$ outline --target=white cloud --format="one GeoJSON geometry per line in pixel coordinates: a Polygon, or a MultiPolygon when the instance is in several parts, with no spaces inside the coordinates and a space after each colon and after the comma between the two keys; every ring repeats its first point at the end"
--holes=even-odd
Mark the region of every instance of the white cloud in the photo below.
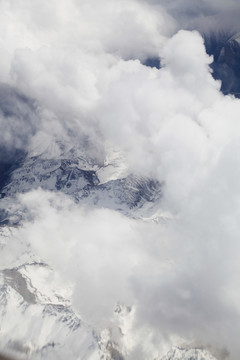
{"type": "Polygon", "coordinates": [[[62,134],[70,128],[79,134],[86,132],[92,134],[96,129],[96,124],[89,115],[89,110],[93,109],[102,94],[102,90],[107,84],[108,73],[112,66],[123,59],[136,58],[144,59],[153,56],[157,56],[168,35],[172,30],[174,26],[172,18],[162,9],[159,13],[147,4],[142,4],[135,0],[118,2],[117,7],[115,2],[111,0],[97,1],[54,1],[50,4],[37,1],[33,3],[27,0],[22,2],[13,1],[9,2],[3,1],[0,5],[1,38],[0,49],[2,54],[0,62],[0,80],[23,94],[28,98],[33,98],[41,109],[50,113],[45,120],[46,113],[42,113],[38,122],[43,131],[48,132],[48,123],[52,122],[51,128],[58,127],[55,117],[64,127],[58,131],[62,134]]]}

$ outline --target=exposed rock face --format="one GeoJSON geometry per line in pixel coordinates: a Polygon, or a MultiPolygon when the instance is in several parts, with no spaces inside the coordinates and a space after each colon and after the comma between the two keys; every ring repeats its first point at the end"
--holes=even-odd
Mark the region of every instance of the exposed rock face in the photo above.
{"type": "Polygon", "coordinates": [[[218,79],[222,81],[221,89],[224,94],[232,94],[236,96],[236,97],[240,97],[240,34],[227,34],[222,33],[218,34],[213,34],[205,39],[206,46],[208,53],[214,56],[214,61],[212,65],[213,73],[214,78],[218,79]]]}

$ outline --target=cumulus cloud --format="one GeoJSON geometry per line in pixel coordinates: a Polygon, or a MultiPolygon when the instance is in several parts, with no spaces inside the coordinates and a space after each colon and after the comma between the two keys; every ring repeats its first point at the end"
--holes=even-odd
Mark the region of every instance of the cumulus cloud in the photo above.
{"type": "Polygon", "coordinates": [[[212,79],[209,69],[211,59],[205,52],[202,38],[198,33],[181,31],[170,40],[162,50],[162,62],[164,66],[161,70],[147,68],[136,61],[118,64],[112,70],[114,77],[99,103],[97,114],[101,128],[107,140],[125,150],[131,168],[143,174],[147,171],[151,175],[166,183],[166,191],[171,191],[174,198],[184,197],[190,190],[196,179],[208,158],[209,145],[208,136],[208,129],[202,126],[202,112],[206,109],[210,109],[215,104],[221,103],[222,96],[219,92],[219,83],[212,79]]]}
{"type": "MultiPolygon", "coordinates": [[[[113,0],[106,0],[100,3],[92,0],[79,2],[71,1],[56,1],[49,4],[38,2],[24,1],[21,5],[18,1],[4,2],[0,3],[1,21],[1,39],[0,47],[2,55],[0,66],[0,82],[10,85],[13,90],[24,96],[29,103],[33,101],[40,107],[42,112],[38,119],[32,120],[33,125],[42,131],[52,133],[56,136],[65,137],[69,132],[76,133],[80,136],[84,133],[92,139],[93,144],[99,136],[98,126],[89,113],[95,106],[108,82],[108,72],[111,67],[122,60],[135,59],[145,60],[150,57],[158,57],[160,49],[168,36],[174,28],[174,21],[162,7],[159,13],[146,4],[142,4],[135,0],[119,2],[117,6],[113,0]],[[46,121],[42,120],[47,117],[46,121]]],[[[15,140],[26,143],[20,131],[17,140],[14,130],[10,135],[15,140]]]]}

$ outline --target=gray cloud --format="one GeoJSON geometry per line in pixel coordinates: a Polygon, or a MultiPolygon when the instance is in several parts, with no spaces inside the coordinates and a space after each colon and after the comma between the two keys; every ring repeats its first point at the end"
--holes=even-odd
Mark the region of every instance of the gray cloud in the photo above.
{"type": "Polygon", "coordinates": [[[37,130],[40,122],[38,111],[37,107],[33,100],[29,99],[18,92],[13,88],[7,85],[0,85],[0,125],[2,130],[0,136],[0,142],[1,146],[7,150],[5,151],[20,150],[25,149],[26,145],[37,130]]]}
{"type": "Polygon", "coordinates": [[[227,1],[215,0],[210,2],[206,0],[196,1],[198,0],[172,0],[168,1],[164,0],[146,0],[146,2],[156,7],[161,6],[165,8],[173,17],[176,21],[178,28],[191,30],[195,29],[200,31],[203,33],[207,33],[213,31],[219,31],[223,30],[229,32],[236,32],[240,30],[238,21],[240,10],[240,6],[238,0],[227,1]]]}

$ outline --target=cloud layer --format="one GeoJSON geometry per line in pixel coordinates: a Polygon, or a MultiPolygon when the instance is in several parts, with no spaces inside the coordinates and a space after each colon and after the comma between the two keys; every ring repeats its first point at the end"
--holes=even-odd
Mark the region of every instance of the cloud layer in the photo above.
{"type": "Polygon", "coordinates": [[[160,211],[170,212],[173,219],[165,225],[132,220],[107,209],[82,208],[60,194],[45,193],[41,190],[20,196],[20,201],[30,216],[5,251],[3,258],[6,265],[21,253],[22,240],[26,241],[38,255],[56,269],[67,282],[72,282],[75,288],[73,302],[75,307],[90,324],[102,327],[112,321],[111,314],[118,301],[133,307],[135,316],[128,335],[132,340],[131,345],[122,344],[127,359],[147,359],[162,351],[163,343],[177,341],[196,342],[218,348],[226,347],[234,360],[238,358],[239,309],[239,226],[240,200],[239,185],[240,175],[239,123],[240,101],[220,93],[220,83],[212,78],[209,66],[213,59],[206,54],[202,37],[195,31],[178,30],[183,27],[202,29],[212,18],[217,19],[238,8],[237,2],[232,1],[228,11],[224,2],[194,2],[121,0],[116,4],[113,0],[95,1],[53,1],[49,3],[13,0],[0,2],[1,41],[0,86],[0,146],[6,151],[36,151],[36,143],[49,136],[75,147],[82,147],[86,138],[89,145],[86,157],[95,155],[102,163],[112,149],[123,153],[129,172],[152,177],[163,183],[163,198],[160,211]],[[147,58],[161,58],[161,70],[142,65],[147,58]]]}

